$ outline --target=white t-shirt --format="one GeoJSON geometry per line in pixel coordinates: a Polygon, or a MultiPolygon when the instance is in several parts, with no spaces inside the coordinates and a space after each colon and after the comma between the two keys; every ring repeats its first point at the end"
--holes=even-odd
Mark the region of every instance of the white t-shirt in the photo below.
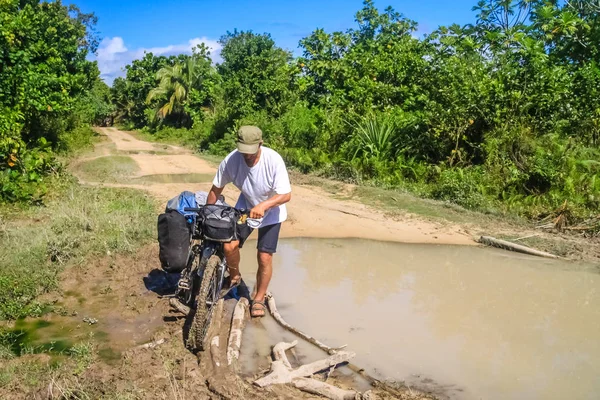
{"type": "MultiPolygon", "coordinates": [[[[242,192],[235,207],[239,209],[250,209],[262,202],[267,200],[275,195],[291,193],[291,187],[286,167],[283,159],[275,150],[261,146],[261,153],[258,163],[252,167],[248,167],[241,153],[236,150],[232,152],[221,162],[213,182],[216,187],[223,189],[228,183],[232,183],[242,192]]],[[[287,219],[286,204],[267,210],[259,227],[280,223],[287,219]]]]}

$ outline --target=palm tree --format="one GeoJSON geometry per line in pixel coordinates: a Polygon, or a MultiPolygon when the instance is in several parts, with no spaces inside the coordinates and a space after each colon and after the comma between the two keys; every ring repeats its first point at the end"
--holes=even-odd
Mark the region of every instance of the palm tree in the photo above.
{"type": "Polygon", "coordinates": [[[157,73],[156,77],[159,82],[158,86],[150,91],[145,102],[148,104],[154,100],[159,99],[156,111],[156,117],[162,120],[171,115],[178,115],[185,118],[185,112],[184,107],[188,100],[191,89],[200,85],[203,78],[196,57],[190,57],[183,63],[179,63],[161,68],[157,73]]]}

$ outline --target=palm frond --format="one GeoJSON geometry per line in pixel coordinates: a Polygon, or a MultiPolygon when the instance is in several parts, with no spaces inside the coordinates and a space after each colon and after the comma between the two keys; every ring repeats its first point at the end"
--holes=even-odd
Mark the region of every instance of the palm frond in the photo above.
{"type": "Polygon", "coordinates": [[[166,95],[169,92],[163,86],[159,86],[149,91],[146,100],[147,105],[148,104],[153,100],[159,97],[166,95]]]}

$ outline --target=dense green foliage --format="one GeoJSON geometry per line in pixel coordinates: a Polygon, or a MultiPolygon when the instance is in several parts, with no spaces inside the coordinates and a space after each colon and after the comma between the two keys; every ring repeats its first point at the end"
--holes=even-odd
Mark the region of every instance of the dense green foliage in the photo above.
{"type": "MultiPolygon", "coordinates": [[[[356,16],[358,27],[345,32],[328,33],[318,29],[300,42],[304,55],[293,61],[290,54],[277,47],[270,36],[236,31],[221,38],[223,62],[217,66],[221,91],[214,91],[202,118],[196,117],[187,135],[163,126],[158,136],[183,136],[203,149],[223,155],[232,148],[234,128],[243,123],[256,123],[264,129],[267,143],[281,152],[289,163],[305,172],[316,170],[336,177],[395,187],[407,187],[425,196],[451,201],[473,209],[503,206],[537,217],[569,201],[581,218],[597,209],[600,199],[598,136],[600,125],[600,76],[598,47],[600,8],[598,2],[570,1],[563,5],[555,1],[528,1],[488,0],[477,4],[478,20],[474,25],[442,27],[422,40],[413,37],[418,25],[389,8],[380,13],[369,0],[356,16]]],[[[156,84],[157,76],[145,76],[156,84]]],[[[137,128],[148,125],[135,120],[137,128]]]]}
{"type": "Polygon", "coordinates": [[[82,14],[76,7],[63,5],[60,1],[42,2],[35,0],[2,0],[0,4],[0,201],[30,200],[39,198],[44,192],[43,176],[55,167],[54,154],[55,150],[67,150],[85,140],[89,131],[81,128],[92,123],[101,121],[112,112],[108,87],[98,79],[99,73],[96,64],[85,59],[89,51],[95,51],[98,42],[93,29],[96,20],[93,14],[82,14]]]}
{"type": "MultiPolygon", "coordinates": [[[[178,130],[178,121],[166,121],[159,127],[138,118],[125,119],[137,127],[147,127],[159,137],[174,136],[196,144],[201,150],[223,155],[233,147],[233,133],[240,124],[255,123],[264,130],[267,143],[282,153],[289,164],[305,172],[314,171],[347,180],[408,189],[423,196],[451,201],[469,208],[507,210],[538,219],[560,208],[581,219],[596,213],[600,202],[600,8],[599,0],[480,0],[476,6],[477,20],[471,25],[442,27],[420,39],[415,37],[417,24],[390,8],[381,12],[368,0],[356,15],[357,26],[345,32],[328,33],[320,28],[299,42],[303,53],[297,60],[276,45],[269,35],[235,31],[222,37],[222,60],[210,74],[216,84],[202,107],[179,108],[192,119],[186,130],[178,130]]],[[[141,78],[147,83],[143,96],[158,85],[157,67],[141,78]]],[[[129,76],[113,88],[117,99],[123,99],[123,88],[136,82],[129,76]]],[[[141,107],[135,97],[126,97],[131,104],[141,107]]]]}

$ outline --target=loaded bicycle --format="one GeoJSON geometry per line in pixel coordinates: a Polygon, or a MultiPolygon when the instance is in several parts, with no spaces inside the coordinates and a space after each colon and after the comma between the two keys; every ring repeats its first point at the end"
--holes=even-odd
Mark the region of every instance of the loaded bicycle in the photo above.
{"type": "Polygon", "coordinates": [[[229,206],[217,205],[206,205],[195,208],[185,208],[185,211],[196,215],[192,224],[191,241],[187,264],[181,274],[175,294],[171,301],[172,306],[187,314],[191,320],[185,346],[195,351],[203,351],[206,347],[206,337],[216,303],[229,293],[229,287],[224,287],[227,265],[224,255],[223,244],[237,240],[237,224],[247,224],[248,210],[239,210],[229,206]]]}

